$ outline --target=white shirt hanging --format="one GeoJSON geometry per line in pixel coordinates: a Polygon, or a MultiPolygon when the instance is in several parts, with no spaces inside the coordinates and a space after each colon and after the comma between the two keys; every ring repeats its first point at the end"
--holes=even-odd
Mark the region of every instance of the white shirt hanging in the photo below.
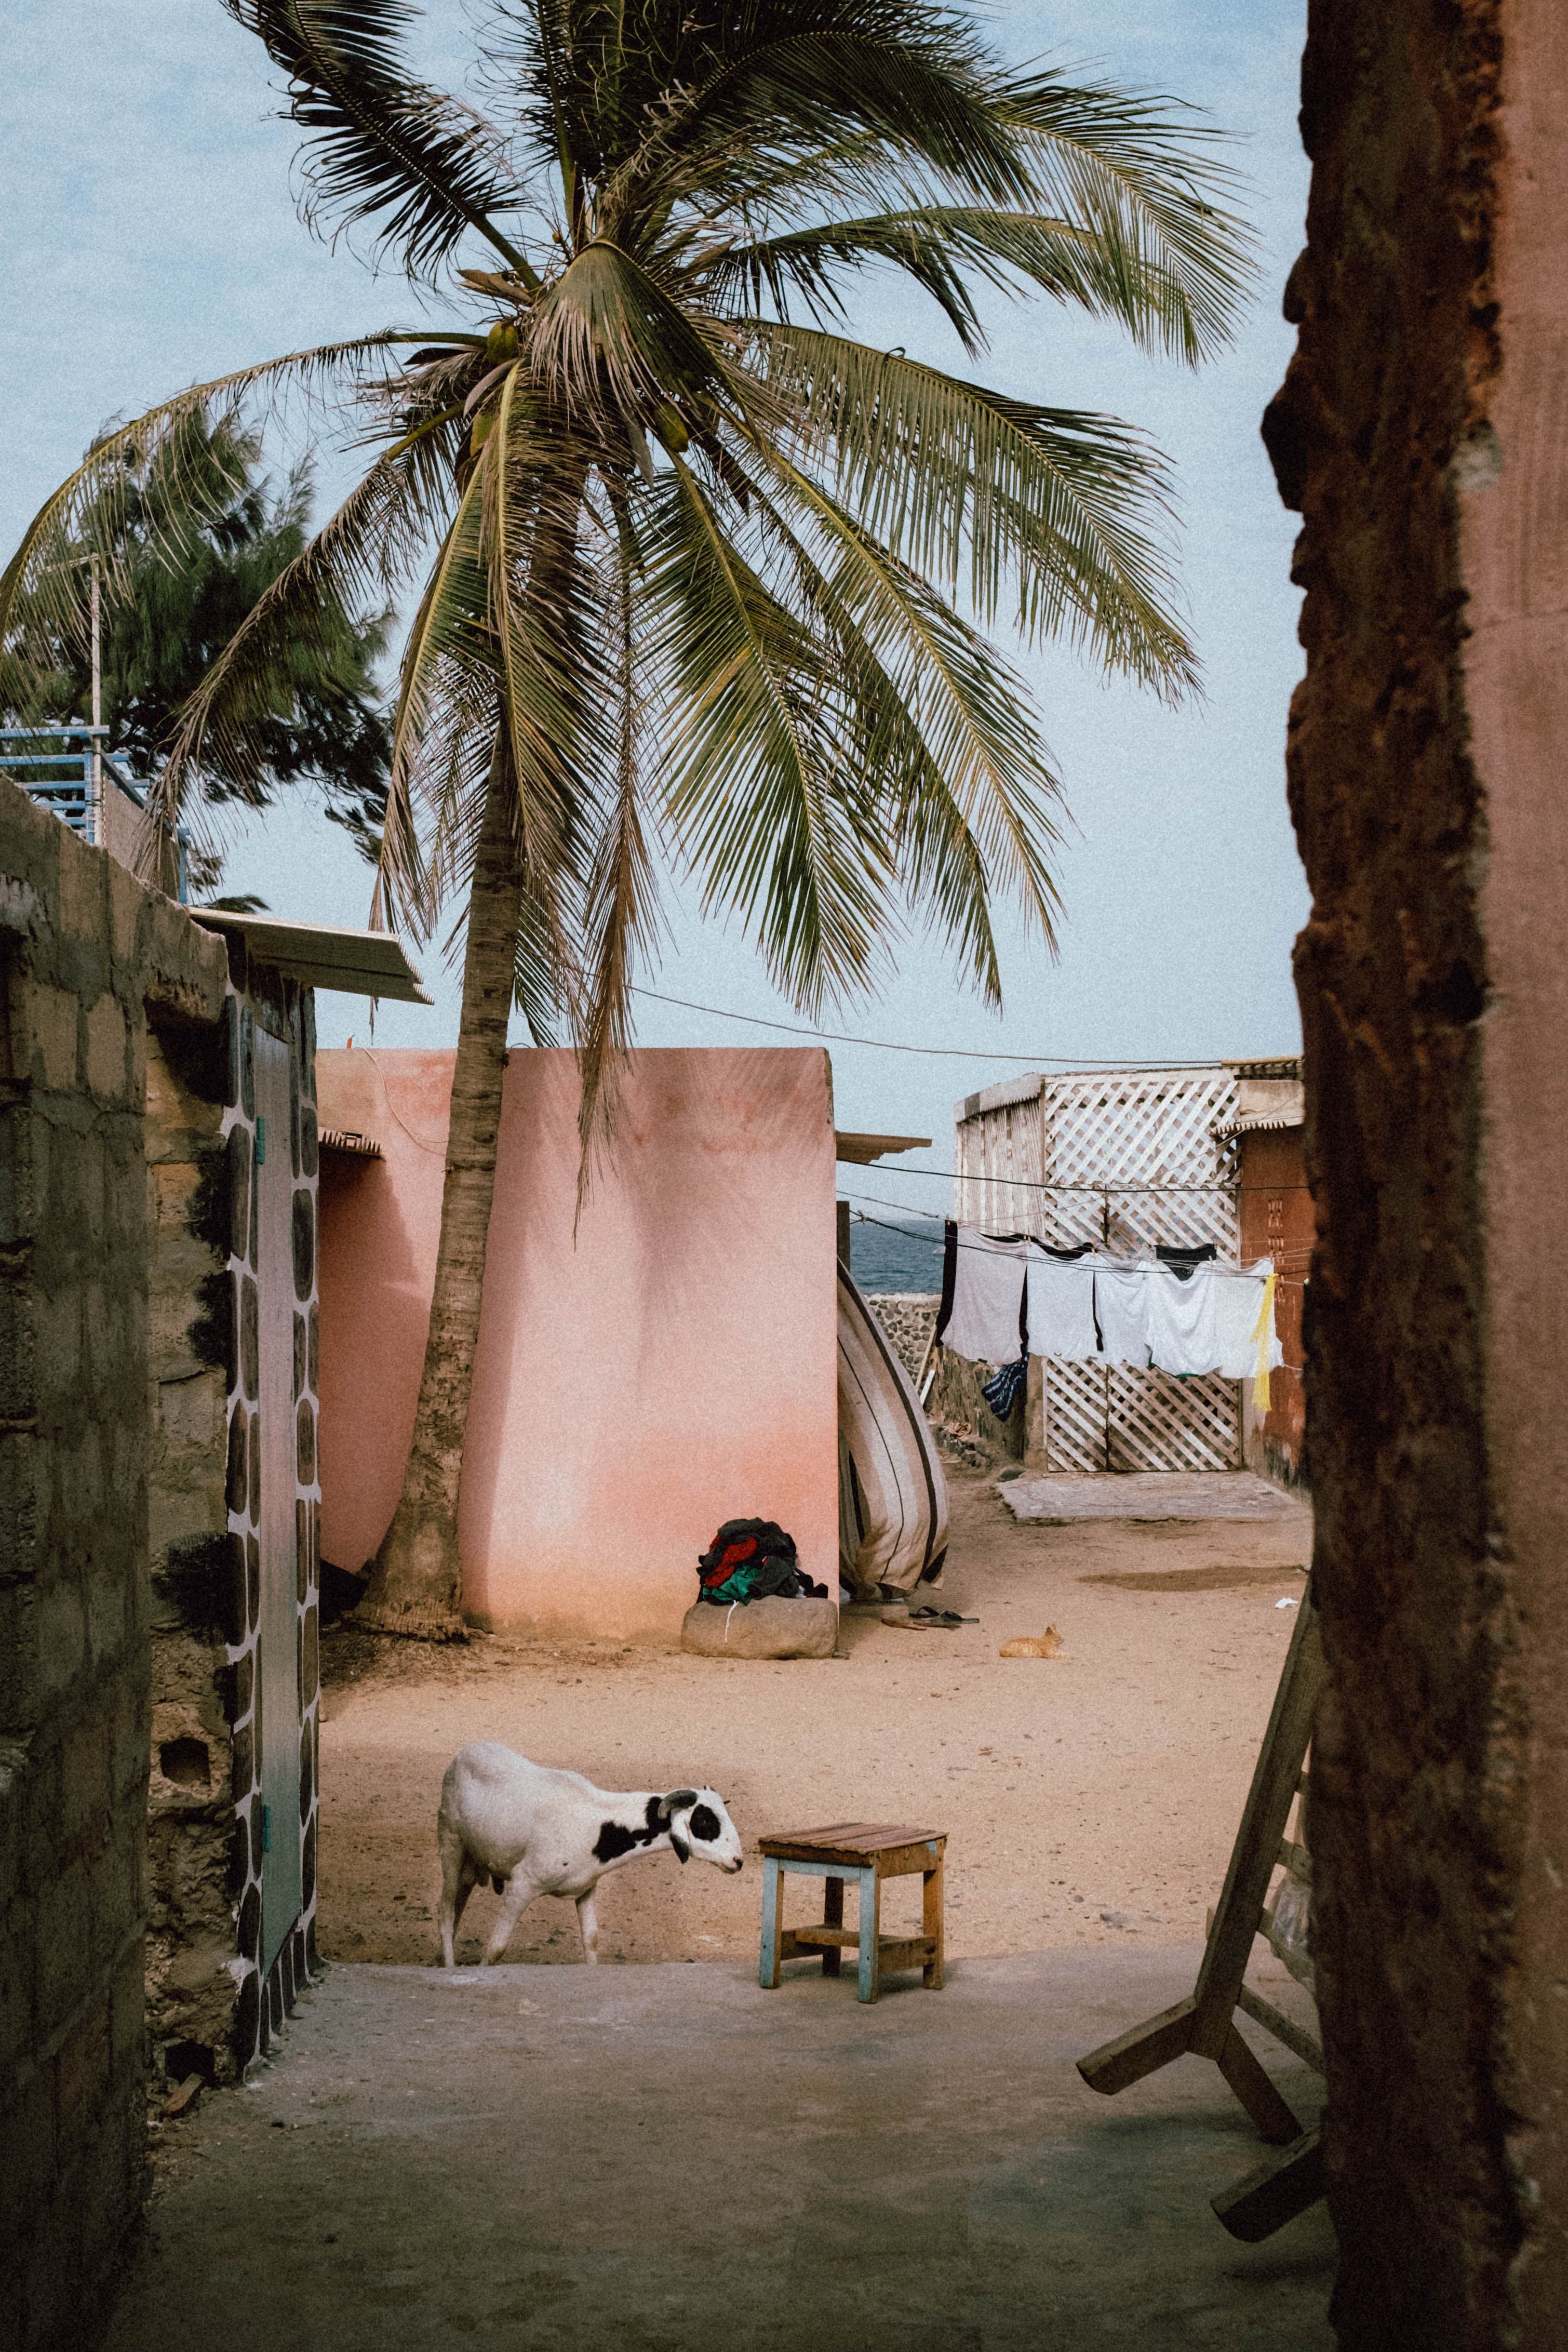
{"type": "Polygon", "coordinates": [[[1003,1240],[961,1225],[957,1231],[952,1312],[938,1335],[946,1347],[968,1359],[999,1366],[1016,1360],[1021,1352],[1020,1321],[1029,1242],[1027,1235],[1003,1240]]]}
{"type": "Polygon", "coordinates": [[[1098,1351],[1094,1310],[1094,1266],[1089,1256],[1069,1261],[1054,1255],[1036,1240],[1029,1247],[1027,1316],[1030,1354],[1079,1360],[1094,1358],[1098,1351]]]}

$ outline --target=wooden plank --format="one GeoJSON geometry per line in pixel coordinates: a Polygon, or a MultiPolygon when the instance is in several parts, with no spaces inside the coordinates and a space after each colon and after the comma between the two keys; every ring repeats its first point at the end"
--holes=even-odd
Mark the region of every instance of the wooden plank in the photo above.
{"type": "Polygon", "coordinates": [[[1321,2075],[1325,2073],[1322,2045],[1309,2032],[1296,2023],[1244,1982],[1239,1993],[1238,2007],[1260,2024],[1285,2047],[1321,2075]]]}
{"type": "Polygon", "coordinates": [[[853,1868],[862,1867],[869,1857],[885,1850],[931,1843],[944,1840],[946,1833],[896,1825],[854,1822],[843,1822],[800,1832],[769,1834],[758,1840],[762,1856],[810,1862],[842,1862],[853,1868]]]}
{"type": "Polygon", "coordinates": [[[1235,2237],[1249,2243],[1264,2240],[1324,2194],[1325,2181],[1319,2130],[1315,2127],[1301,2134],[1210,2201],[1212,2210],[1224,2227],[1235,2237]]]}
{"type": "MultiPolygon", "coordinates": [[[[841,1878],[828,1876],[824,1884],[824,1928],[842,1930],[844,1883],[841,1878]]],[[[823,1951],[823,1975],[836,1978],[841,1974],[841,1954],[837,1948],[823,1951]]]]}
{"type": "MultiPolygon", "coordinates": [[[[785,1957],[831,1952],[860,1948],[859,1929],[817,1926],[784,1931],[784,1941],[793,1948],[785,1957]]],[[[923,1965],[931,1956],[933,1939],[925,1936],[903,1937],[879,1935],[878,1943],[884,1966],[890,1954],[895,1951],[917,1957],[923,1965]]]]}
{"type": "Polygon", "coordinates": [[[759,1981],[762,1989],[776,1989],[779,1986],[781,1963],[783,1874],[774,1861],[764,1860],[759,1971],[759,1981]]]}
{"type": "Polygon", "coordinates": [[[1196,2053],[1218,2060],[1233,2027],[1233,2015],[1310,1738],[1312,1714],[1323,1675],[1322,1645],[1310,1581],[1300,1609],[1196,1988],[1197,2013],[1189,2046],[1196,2053]]]}
{"type": "Polygon", "coordinates": [[[924,1981],[927,1989],[941,1990],[945,1982],[945,1955],[944,1852],[939,1848],[934,1866],[924,1874],[922,1906],[923,1930],[932,1948],[930,1958],[924,1970],[924,1981]]]}
{"type": "Polygon", "coordinates": [[[881,1883],[874,1867],[868,1867],[862,1874],[859,1897],[860,1943],[858,1979],[858,1998],[863,2002],[874,2002],[880,1991],[880,1914],[881,1883]]]}
{"type": "Polygon", "coordinates": [[[1092,2051],[1077,2063],[1080,2074],[1091,2088],[1110,2096],[1166,2064],[1188,2050],[1197,2006],[1196,1996],[1188,1996],[1178,2003],[1092,2051]]]}
{"type": "Polygon", "coordinates": [[[1276,2145],[1287,2145],[1300,2136],[1301,2126],[1261,2064],[1233,2023],[1218,2059],[1220,2071],[1263,2138],[1276,2145]]]}
{"type": "Polygon", "coordinates": [[[1278,1855],[1279,1863],[1293,1874],[1310,1885],[1312,1881],[1312,1867],[1310,1854],[1305,1845],[1287,1838],[1281,1840],[1278,1855]]]}

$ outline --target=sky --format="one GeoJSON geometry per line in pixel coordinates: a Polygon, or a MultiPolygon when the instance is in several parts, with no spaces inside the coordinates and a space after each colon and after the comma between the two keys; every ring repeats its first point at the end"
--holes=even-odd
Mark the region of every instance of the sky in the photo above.
{"type": "MultiPolygon", "coordinates": [[[[926,1052],[831,1043],[838,1125],[856,1130],[930,1136],[933,1147],[872,1171],[840,1171],[851,1198],[945,1210],[955,1098],[1051,1057],[1160,1062],[1292,1053],[1301,1039],[1289,958],[1308,902],[1284,801],[1287,703],[1301,666],[1289,565],[1295,520],[1280,507],[1257,427],[1291,354],[1280,294],[1301,236],[1308,173],[1295,125],[1305,0],[1103,0],[1094,8],[1028,3],[986,12],[991,38],[1015,62],[1042,57],[1185,100],[1231,134],[1261,264],[1256,292],[1231,350],[1197,373],[1134,352],[1114,329],[1040,299],[988,309],[990,350],[971,364],[930,305],[889,285],[869,283],[851,331],[1028,399],[1116,414],[1152,435],[1172,461],[1179,498],[1181,594],[1205,672],[1203,698],[1174,710],[1059,647],[1019,658],[1066,795],[1058,956],[1003,914],[1004,1013],[988,1011],[934,943],[914,933],[881,996],[825,1017],[821,1027],[926,1052]]],[[[0,185],[7,232],[0,255],[0,412],[5,418],[0,545],[7,549],[104,422],[262,356],[423,316],[406,283],[319,240],[297,217],[287,125],[263,51],[213,0],[7,0],[0,30],[0,185]]],[[[639,998],[637,1041],[651,1045],[791,1043],[733,1017],[800,1024],[737,929],[709,922],[672,889],[662,959],[646,987],[715,1013],[639,998]]],[[[371,876],[340,830],[298,797],[231,835],[225,890],[255,890],[280,915],[349,925],[366,921],[371,876]]],[[[434,940],[414,950],[436,1004],[378,1009],[378,1045],[450,1045],[456,1032],[458,982],[434,940]]],[[[430,0],[419,41],[422,68],[460,89],[468,54],[464,0],[430,0]]],[[[321,1043],[370,1040],[366,1001],[319,995],[321,1043]]],[[[322,487],[349,479],[328,456],[322,487]]]]}

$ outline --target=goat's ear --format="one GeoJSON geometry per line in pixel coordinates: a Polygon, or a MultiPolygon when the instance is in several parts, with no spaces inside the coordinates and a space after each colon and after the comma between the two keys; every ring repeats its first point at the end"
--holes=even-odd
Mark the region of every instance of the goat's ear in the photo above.
{"type": "Polygon", "coordinates": [[[671,1845],[680,1863],[684,1864],[690,1859],[690,1848],[685,1840],[676,1833],[671,1832],[671,1845]]]}
{"type": "Polygon", "coordinates": [[[659,1818],[666,1822],[677,1812],[697,1802],[698,1791],[689,1789],[674,1790],[661,1798],[658,1808],[659,1818]]]}

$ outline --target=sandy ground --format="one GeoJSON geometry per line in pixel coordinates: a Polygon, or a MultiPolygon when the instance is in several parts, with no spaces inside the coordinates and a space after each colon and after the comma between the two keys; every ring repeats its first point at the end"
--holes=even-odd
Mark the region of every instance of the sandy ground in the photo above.
{"type": "MultiPolygon", "coordinates": [[[[846,1614],[839,1658],[780,1663],[717,1662],[609,1644],[530,1644],[486,1636],[444,1651],[335,1632],[326,1636],[319,1941],[328,1958],[419,1964],[435,1957],[435,1812],[445,1764],[470,1739],[498,1738],[538,1761],[577,1769],[610,1790],[711,1784],[722,1792],[751,1853],[758,1834],[850,1818],[885,1820],[947,1832],[947,1948],[956,1956],[997,1955],[1141,1937],[1162,1943],[1198,1937],[1221,1881],[1291,1627],[1310,1537],[1306,1507],[1277,1522],[1018,1526],[986,1475],[952,1474],[953,1541],[939,1602],[981,1620],[956,1632],[914,1633],[846,1614]],[[1061,1631],[1065,1652],[1051,1661],[1002,1661],[999,1643],[1051,1622],[1061,1631]]],[[[598,1902],[601,1961],[756,1958],[761,1887],[754,1861],[737,1877],[665,1854],[628,1864],[602,1881],[598,1902]]],[[[580,1963],[576,1915],[566,1901],[541,1897],[518,1923],[508,1958],[580,1963]]],[[[471,1898],[458,1958],[476,1958],[498,1900],[486,1889],[471,1898]]],[[[883,1933],[917,1916],[918,1879],[884,1891],[883,1933]]],[[[790,1899],[803,1920],[811,1894],[791,1889],[790,1899]]]]}

